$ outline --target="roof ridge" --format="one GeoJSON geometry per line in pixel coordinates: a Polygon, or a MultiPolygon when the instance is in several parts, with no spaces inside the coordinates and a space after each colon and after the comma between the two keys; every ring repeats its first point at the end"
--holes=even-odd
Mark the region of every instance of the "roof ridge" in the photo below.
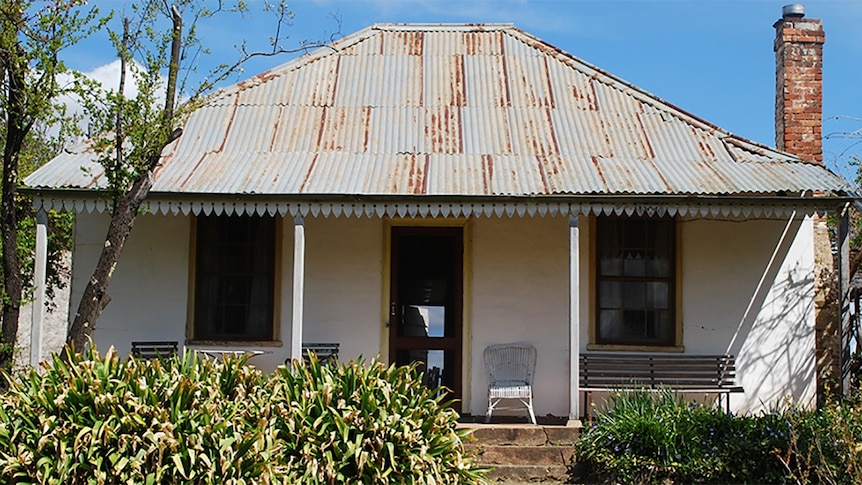
{"type": "Polygon", "coordinates": [[[438,23],[428,22],[426,23],[376,23],[371,26],[372,29],[379,30],[402,31],[419,31],[433,29],[440,31],[491,31],[504,30],[516,28],[514,23],[507,23],[503,22],[495,23],[448,23],[444,22],[438,23]]]}

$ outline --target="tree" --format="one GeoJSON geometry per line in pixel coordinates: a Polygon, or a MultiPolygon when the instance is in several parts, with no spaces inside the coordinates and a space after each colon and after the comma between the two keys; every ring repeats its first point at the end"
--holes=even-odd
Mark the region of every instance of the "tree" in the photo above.
{"type": "MultiPolygon", "coordinates": [[[[3,297],[2,306],[2,334],[0,342],[0,365],[8,364],[12,356],[11,350],[16,338],[24,283],[19,255],[19,225],[21,221],[21,206],[17,188],[21,158],[29,146],[37,151],[41,141],[33,128],[39,125],[47,126],[65,119],[55,99],[67,89],[59,83],[58,76],[67,70],[59,56],[61,51],[98,28],[97,9],[83,10],[83,0],[33,2],[28,0],[5,0],[0,5],[0,112],[4,117],[2,126],[3,158],[2,201],[0,205],[0,231],[2,238],[3,297]]],[[[61,122],[61,129],[69,126],[61,122]]]]}
{"type": "Polygon", "coordinates": [[[207,52],[196,36],[196,26],[200,22],[221,14],[243,15],[249,10],[242,0],[230,5],[220,0],[214,10],[206,6],[214,3],[201,0],[149,0],[133,5],[132,14],[122,19],[122,32],[111,32],[110,36],[120,58],[121,74],[118,91],[103,92],[93,89],[81,89],[85,106],[98,135],[92,142],[107,179],[112,211],[104,245],[95,269],[84,291],[67,337],[68,349],[82,349],[86,345],[99,317],[110,301],[108,290],[115,269],[139,211],[153,183],[153,173],[164,148],[181,135],[182,123],[188,114],[204,100],[205,94],[220,82],[239,70],[243,63],[254,57],[279,55],[318,46],[322,43],[302,43],[297,49],[287,49],[281,46],[285,27],[293,15],[283,0],[276,3],[264,2],[263,10],[275,16],[275,35],[269,38],[270,50],[248,53],[246,42],[241,43],[239,60],[231,65],[220,65],[193,89],[185,89],[198,56],[207,52]],[[138,90],[134,97],[124,95],[128,74],[132,75],[138,90]],[[189,29],[183,32],[183,18],[190,18],[189,29]],[[156,107],[164,86],[163,106],[156,107]],[[170,29],[157,28],[164,21],[169,22],[170,29]],[[187,100],[177,107],[177,100],[181,98],[187,100]]]}

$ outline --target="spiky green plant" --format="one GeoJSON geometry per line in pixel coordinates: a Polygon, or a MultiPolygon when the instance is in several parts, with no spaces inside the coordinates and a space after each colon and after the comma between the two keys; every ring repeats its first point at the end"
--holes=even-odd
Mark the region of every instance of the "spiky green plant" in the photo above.
{"type": "Polygon", "coordinates": [[[120,358],[112,349],[103,357],[93,346],[81,355],[69,351],[69,361],[56,357],[39,372],[34,370],[9,379],[10,391],[0,395],[0,484],[105,484],[382,483],[483,484],[483,473],[464,452],[463,440],[468,432],[456,429],[457,414],[449,407],[451,403],[421,385],[414,367],[388,367],[376,361],[321,366],[317,361],[281,368],[270,377],[247,365],[245,357],[230,357],[223,360],[199,359],[196,354],[151,361],[120,358]]]}
{"type": "Polygon", "coordinates": [[[309,364],[280,368],[272,379],[272,397],[277,415],[275,422],[279,439],[284,441],[284,458],[290,469],[290,481],[297,483],[425,484],[484,483],[483,470],[475,466],[465,452],[463,442],[469,431],[456,428],[458,415],[451,407],[452,402],[421,385],[414,367],[387,366],[375,360],[367,364],[362,361],[323,367],[313,357],[309,364]]]}
{"type": "Polygon", "coordinates": [[[245,358],[233,358],[222,361],[202,360],[192,353],[185,358],[146,361],[131,359],[125,362],[111,349],[103,357],[92,347],[82,354],[74,354],[67,363],[57,356],[39,372],[33,370],[17,379],[12,379],[9,391],[0,397],[0,478],[0,483],[100,484],[107,483],[267,483],[283,475],[277,461],[271,458],[281,450],[274,431],[261,416],[262,403],[255,398],[263,383],[260,373],[244,364],[245,358]]]}

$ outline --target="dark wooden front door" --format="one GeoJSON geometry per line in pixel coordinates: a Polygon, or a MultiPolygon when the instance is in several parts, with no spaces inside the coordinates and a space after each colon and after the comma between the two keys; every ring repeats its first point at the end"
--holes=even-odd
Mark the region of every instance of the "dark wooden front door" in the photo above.
{"type": "Polygon", "coordinates": [[[433,388],[441,385],[451,390],[454,398],[461,398],[463,268],[463,232],[461,227],[392,227],[391,242],[390,354],[392,362],[400,365],[416,362],[425,373],[425,384],[433,388]]]}

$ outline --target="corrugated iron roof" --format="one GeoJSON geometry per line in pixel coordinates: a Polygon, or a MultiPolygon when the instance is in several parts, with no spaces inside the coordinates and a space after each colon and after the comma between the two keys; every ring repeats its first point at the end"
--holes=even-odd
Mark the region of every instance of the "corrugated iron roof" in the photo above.
{"type": "MultiPolygon", "coordinates": [[[[850,190],[849,185],[822,167],[734,136],[510,25],[417,25],[381,24],[362,30],[335,43],[218,92],[190,116],[179,139],[165,149],[153,188],[154,193],[310,195],[448,195],[452,196],[635,195],[748,195],[806,191],[836,192],[850,190]]],[[[25,184],[37,188],[99,188],[101,169],[86,148],[63,153],[27,178],[25,184]]]]}

